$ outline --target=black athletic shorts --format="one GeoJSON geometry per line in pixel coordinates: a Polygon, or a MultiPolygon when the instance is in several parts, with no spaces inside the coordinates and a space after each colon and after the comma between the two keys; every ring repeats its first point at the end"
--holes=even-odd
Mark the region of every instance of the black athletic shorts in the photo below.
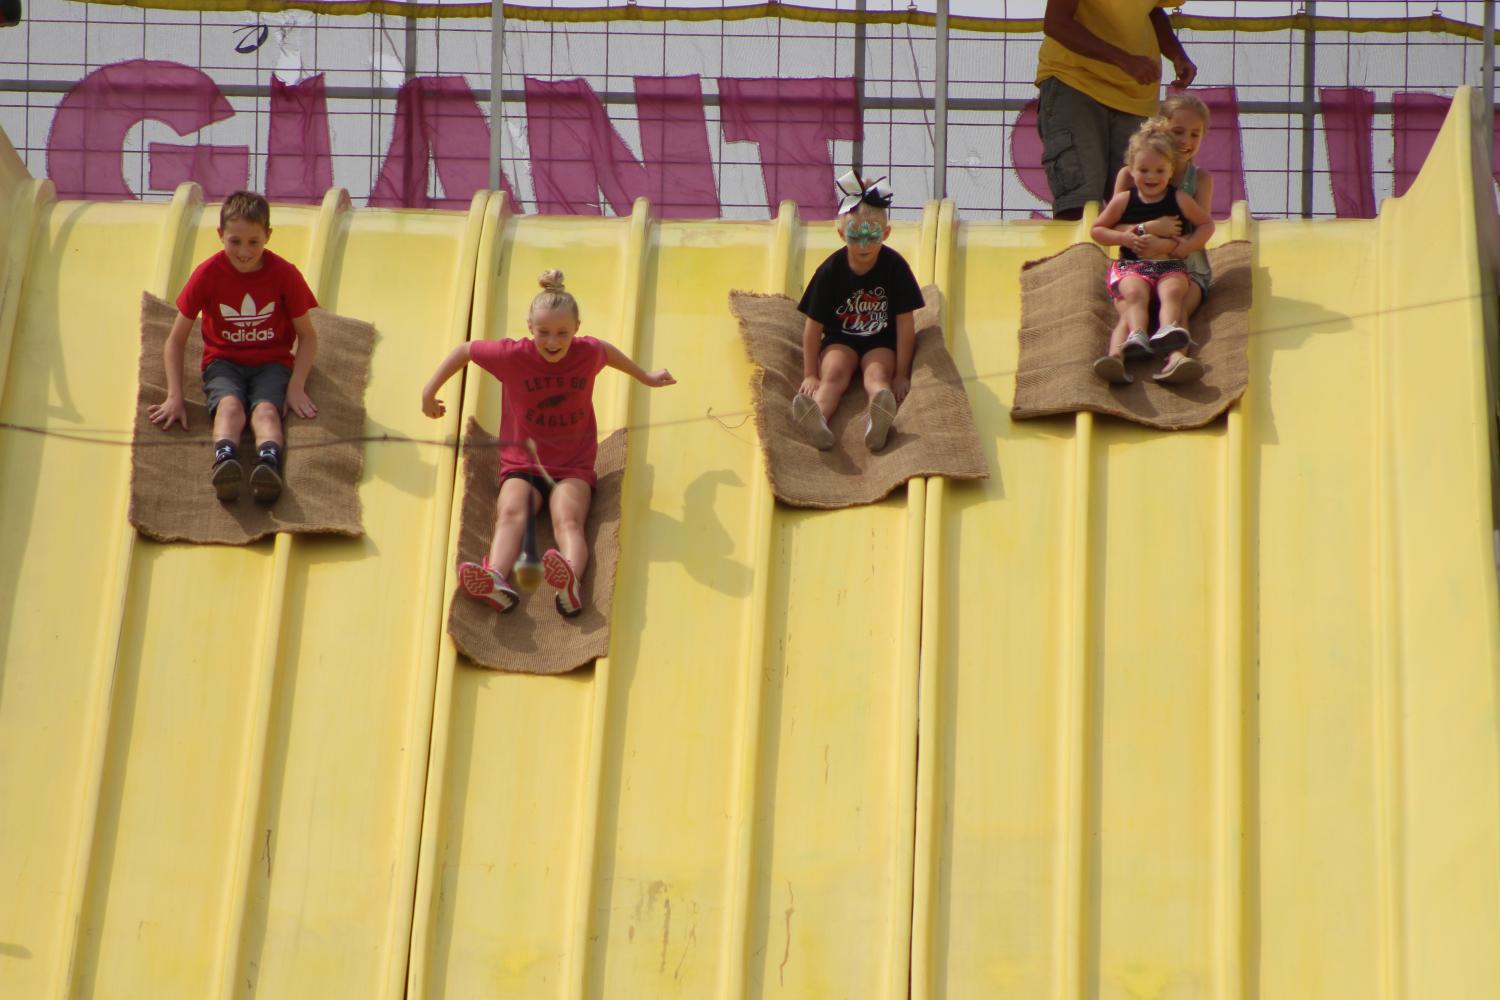
{"type": "Polygon", "coordinates": [[[501,479],[502,487],[506,480],[515,479],[520,479],[529,483],[540,495],[544,504],[549,500],[552,489],[552,483],[547,479],[536,473],[517,470],[513,470],[504,474],[501,479]]]}
{"type": "Polygon", "coordinates": [[[831,345],[838,344],[849,347],[861,359],[870,351],[881,348],[891,349],[894,353],[896,346],[896,333],[893,324],[878,334],[866,336],[852,336],[837,332],[831,332],[825,329],[822,335],[819,350],[820,354],[831,345]]]}

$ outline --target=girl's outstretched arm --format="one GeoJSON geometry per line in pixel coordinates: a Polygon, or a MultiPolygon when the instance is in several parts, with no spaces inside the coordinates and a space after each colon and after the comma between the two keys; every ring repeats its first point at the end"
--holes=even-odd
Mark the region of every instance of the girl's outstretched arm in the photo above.
{"type": "Polygon", "coordinates": [[[449,379],[470,361],[470,343],[464,342],[456,346],[444,359],[424,387],[422,395],[422,409],[424,414],[435,419],[442,417],[447,410],[443,401],[437,398],[436,394],[449,379]]]}
{"type": "Polygon", "coordinates": [[[651,372],[647,372],[612,344],[601,340],[599,342],[604,349],[608,366],[625,373],[646,385],[655,388],[676,384],[675,379],[666,368],[651,372]]]}

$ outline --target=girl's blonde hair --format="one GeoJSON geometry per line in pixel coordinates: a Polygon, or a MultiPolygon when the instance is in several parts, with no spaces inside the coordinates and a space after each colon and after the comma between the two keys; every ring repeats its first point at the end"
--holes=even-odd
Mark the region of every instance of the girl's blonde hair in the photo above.
{"type": "Polygon", "coordinates": [[[539,284],[543,290],[534,297],[528,313],[528,321],[538,313],[566,308],[571,312],[575,321],[581,317],[576,299],[565,288],[563,271],[556,269],[551,269],[542,273],[539,278],[539,284]]]}
{"type": "Polygon", "coordinates": [[[1199,116],[1206,128],[1210,121],[1210,112],[1208,106],[1197,96],[1187,92],[1177,91],[1169,94],[1166,99],[1162,101],[1159,111],[1159,117],[1168,120],[1179,111],[1188,110],[1199,116]]]}
{"type": "Polygon", "coordinates": [[[1156,152],[1166,159],[1175,169],[1177,160],[1178,152],[1169,130],[1169,122],[1163,117],[1153,117],[1146,120],[1131,137],[1126,153],[1125,166],[1130,167],[1141,153],[1148,151],[1156,152]]]}

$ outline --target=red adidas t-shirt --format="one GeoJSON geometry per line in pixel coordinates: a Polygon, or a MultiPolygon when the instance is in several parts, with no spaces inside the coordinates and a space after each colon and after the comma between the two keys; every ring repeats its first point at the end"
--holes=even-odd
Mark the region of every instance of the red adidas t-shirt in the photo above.
{"type": "Polygon", "coordinates": [[[223,251],[215,254],[197,267],[175,302],[180,312],[192,320],[202,314],[203,368],[219,357],[248,367],[276,363],[289,368],[293,366],[292,347],[296,337],[292,322],[317,306],[317,301],[297,268],[267,249],[257,272],[238,272],[223,251]]]}
{"type": "Polygon", "coordinates": [[[500,432],[500,475],[513,471],[535,471],[535,461],[524,441],[533,439],[540,462],[552,479],[579,478],[593,486],[596,481],[597,428],[592,399],[595,378],[606,362],[604,346],[594,337],[575,336],[565,357],[554,364],[541,356],[531,338],[480,341],[470,344],[470,360],[499,379],[504,386],[500,432]]]}

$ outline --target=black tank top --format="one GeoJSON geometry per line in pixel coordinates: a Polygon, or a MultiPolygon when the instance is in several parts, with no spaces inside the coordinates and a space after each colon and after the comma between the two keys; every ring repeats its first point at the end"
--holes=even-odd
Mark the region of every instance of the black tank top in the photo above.
{"type": "MultiPolygon", "coordinates": [[[[1187,231],[1187,220],[1182,219],[1177,199],[1177,188],[1169,183],[1161,200],[1153,203],[1147,203],[1141,200],[1138,191],[1131,187],[1129,201],[1121,217],[1121,223],[1133,226],[1164,217],[1177,217],[1184,223],[1184,231],[1187,231]]],[[[1139,259],[1135,253],[1125,246],[1120,247],[1120,258],[1134,260],[1139,259]]]]}

